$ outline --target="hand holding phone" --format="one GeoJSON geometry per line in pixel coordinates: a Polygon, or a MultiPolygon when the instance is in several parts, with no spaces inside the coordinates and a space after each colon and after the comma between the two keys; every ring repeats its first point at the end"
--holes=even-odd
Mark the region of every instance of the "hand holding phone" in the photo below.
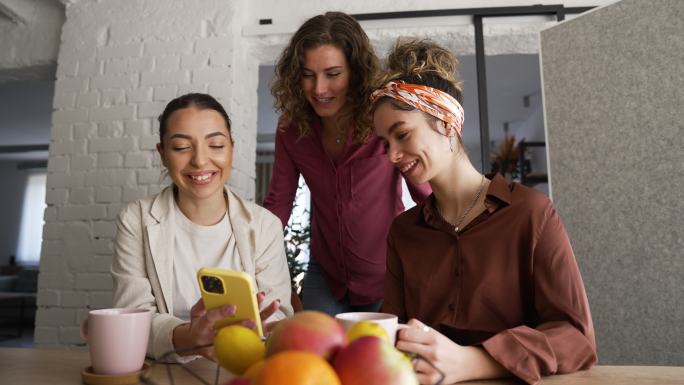
{"type": "Polygon", "coordinates": [[[263,333],[259,308],[256,299],[256,293],[251,276],[243,272],[217,268],[204,268],[199,270],[197,274],[201,295],[206,309],[209,310],[229,305],[237,306],[234,314],[216,323],[216,328],[218,328],[248,320],[253,321],[256,326],[256,331],[259,337],[263,337],[263,333]]]}

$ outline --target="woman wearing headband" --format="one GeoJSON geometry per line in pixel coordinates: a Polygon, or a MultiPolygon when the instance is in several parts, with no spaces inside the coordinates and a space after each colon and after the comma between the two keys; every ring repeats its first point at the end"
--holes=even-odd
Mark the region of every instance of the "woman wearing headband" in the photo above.
{"type": "MultiPolygon", "coordinates": [[[[330,314],[352,311],[377,311],[381,305],[385,269],[386,239],[391,221],[404,210],[400,173],[387,159],[383,146],[373,133],[369,113],[369,98],[378,68],[378,63],[368,38],[357,21],[345,13],[330,12],[310,18],[296,31],[277,63],[272,91],[281,116],[275,139],[275,159],[270,189],[264,204],[286,225],[290,216],[300,174],[310,188],[313,207],[309,266],[302,287],[304,309],[320,310],[330,314]]],[[[422,201],[429,193],[429,186],[415,187],[409,184],[409,190],[415,202],[422,201]]]]}
{"type": "MultiPolygon", "coordinates": [[[[430,42],[413,40],[398,42],[390,56],[384,86],[372,93],[373,117],[376,133],[385,142],[390,160],[414,184],[429,182],[434,193],[426,201],[396,218],[390,229],[383,311],[396,314],[412,327],[399,332],[397,348],[419,354],[446,374],[445,383],[514,375],[530,384],[537,384],[544,375],[572,372],[590,367],[597,360],[594,331],[587,298],[571,246],[558,214],[549,199],[541,193],[516,183],[509,183],[499,174],[487,178],[473,167],[465,151],[461,131],[464,120],[460,83],[455,77],[459,62],[450,52],[430,42]]],[[[415,366],[422,384],[434,383],[440,374],[424,360],[415,360],[415,366]]]]}

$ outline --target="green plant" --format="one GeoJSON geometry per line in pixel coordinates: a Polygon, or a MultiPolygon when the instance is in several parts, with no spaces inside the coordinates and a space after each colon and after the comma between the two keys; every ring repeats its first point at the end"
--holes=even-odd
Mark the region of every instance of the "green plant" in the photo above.
{"type": "MultiPolygon", "coordinates": [[[[306,271],[307,263],[301,261],[300,258],[302,251],[309,250],[311,229],[310,222],[310,210],[304,210],[300,215],[293,215],[284,230],[284,237],[286,257],[291,278],[291,284],[292,288],[296,293],[300,293],[301,289],[301,282],[306,271]]],[[[300,182],[298,192],[295,198],[292,213],[298,212],[297,207],[298,198],[302,192],[301,188],[303,184],[300,182]]]]}

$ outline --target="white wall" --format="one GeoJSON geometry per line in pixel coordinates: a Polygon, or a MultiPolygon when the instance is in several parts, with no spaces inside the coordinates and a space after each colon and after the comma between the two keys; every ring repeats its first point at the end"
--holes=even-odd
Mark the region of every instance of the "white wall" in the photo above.
{"type": "Polygon", "coordinates": [[[6,0],[2,2],[19,16],[19,20],[15,21],[0,16],[0,69],[0,80],[23,78],[41,78],[44,71],[39,69],[37,75],[30,67],[52,66],[56,61],[60,40],[60,32],[64,19],[64,7],[58,0],[6,0]],[[16,69],[22,69],[19,73],[16,69]]]}

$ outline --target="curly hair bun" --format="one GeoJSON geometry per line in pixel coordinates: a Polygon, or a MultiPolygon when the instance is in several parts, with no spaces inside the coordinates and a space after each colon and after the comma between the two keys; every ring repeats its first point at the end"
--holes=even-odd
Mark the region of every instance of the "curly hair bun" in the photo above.
{"type": "Polygon", "coordinates": [[[408,83],[420,84],[439,89],[454,96],[457,100],[462,101],[462,83],[458,76],[459,61],[454,54],[447,49],[429,40],[410,38],[399,38],[390,52],[386,62],[384,73],[380,80],[380,86],[391,80],[402,80],[408,83]]]}

